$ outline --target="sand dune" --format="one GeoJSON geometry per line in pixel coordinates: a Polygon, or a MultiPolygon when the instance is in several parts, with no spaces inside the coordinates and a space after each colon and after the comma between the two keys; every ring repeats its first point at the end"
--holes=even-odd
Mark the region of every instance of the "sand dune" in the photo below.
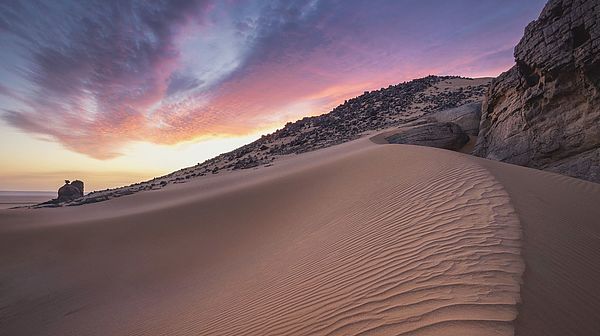
{"type": "Polygon", "coordinates": [[[593,280],[598,272],[599,231],[593,227],[600,212],[590,204],[600,204],[599,185],[432,148],[398,145],[376,145],[366,138],[283,160],[273,167],[206,177],[195,181],[86,206],[55,209],[0,211],[0,335],[477,335],[552,334],[554,325],[582,324],[585,329],[598,322],[600,303],[593,280]],[[538,263],[549,257],[551,266],[538,263]]]}
{"type": "Polygon", "coordinates": [[[600,185],[562,175],[535,170],[513,165],[499,164],[486,160],[477,160],[485,167],[501,182],[509,194],[519,216],[523,230],[523,253],[527,267],[524,276],[524,283],[521,289],[522,303],[516,325],[517,335],[596,335],[600,329],[600,185]]]}

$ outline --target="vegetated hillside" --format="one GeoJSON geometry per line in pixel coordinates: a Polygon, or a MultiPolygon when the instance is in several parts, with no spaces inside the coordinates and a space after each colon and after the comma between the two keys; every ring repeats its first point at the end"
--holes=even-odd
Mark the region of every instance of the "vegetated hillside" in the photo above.
{"type": "MultiPolygon", "coordinates": [[[[139,191],[159,189],[170,183],[183,183],[190,179],[220,172],[271,165],[279,157],[311,151],[331,146],[355,139],[367,131],[383,129],[411,122],[435,112],[482,100],[491,78],[474,79],[455,76],[429,76],[362,94],[358,97],[347,100],[327,114],[304,118],[292,123],[287,123],[284,127],[249,144],[191,167],[185,168],[170,174],[147,181],[119,188],[93,192],[65,205],[77,205],[97,202],[134,193],[139,191]]],[[[65,204],[55,204],[50,206],[59,206],[65,204]]]]}

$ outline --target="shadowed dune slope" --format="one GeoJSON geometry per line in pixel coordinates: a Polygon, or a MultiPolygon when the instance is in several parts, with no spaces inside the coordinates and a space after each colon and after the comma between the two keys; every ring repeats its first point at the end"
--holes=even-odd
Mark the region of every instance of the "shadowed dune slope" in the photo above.
{"type": "Polygon", "coordinates": [[[485,160],[477,160],[492,173],[508,192],[519,216],[523,232],[523,254],[526,264],[524,283],[521,289],[522,304],[520,307],[515,329],[517,335],[597,335],[600,331],[600,184],[594,183],[557,174],[485,160]]]}
{"type": "MultiPolygon", "coordinates": [[[[553,192],[555,175],[533,171],[513,172],[504,164],[487,161],[452,152],[423,147],[396,145],[376,145],[364,139],[295,157],[271,167],[206,178],[154,192],[146,192],[87,206],[55,209],[0,211],[0,335],[435,335],[461,334],[512,335],[516,317],[516,328],[527,328],[528,302],[523,303],[524,314],[517,316],[522,271],[520,218],[540,215],[522,210],[529,198],[511,198],[501,183],[509,184],[525,175],[525,180],[548,182],[547,190],[530,190],[543,203],[547,194],[553,192]]],[[[524,298],[537,305],[538,296],[552,294],[528,289],[528,278],[541,284],[552,279],[535,278],[525,271],[524,298]]],[[[579,184],[570,179],[563,183],[573,191],[584,190],[597,200],[599,194],[592,183],[579,184]]],[[[547,211],[560,211],[558,200],[548,198],[547,211]]],[[[553,252],[556,264],[561,262],[565,247],[553,252]]]]}

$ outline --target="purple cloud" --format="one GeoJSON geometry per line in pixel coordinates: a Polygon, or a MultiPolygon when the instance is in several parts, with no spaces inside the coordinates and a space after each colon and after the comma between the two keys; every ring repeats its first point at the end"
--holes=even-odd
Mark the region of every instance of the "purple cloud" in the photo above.
{"type": "Polygon", "coordinates": [[[25,107],[5,113],[3,117],[9,124],[27,131],[49,135],[70,148],[100,158],[115,156],[114,147],[126,140],[134,140],[138,137],[130,131],[142,130],[147,109],[163,96],[168,89],[168,80],[176,66],[179,55],[174,42],[180,30],[190,19],[200,23],[209,6],[207,1],[166,1],[149,3],[138,1],[115,0],[79,3],[18,2],[2,5],[2,22],[7,22],[8,31],[18,38],[18,43],[24,45],[30,61],[27,67],[18,70],[35,88],[31,92],[25,107]],[[63,13],[62,17],[52,17],[56,22],[46,22],[45,15],[63,13]],[[99,142],[108,139],[105,146],[89,146],[90,142],[99,142]],[[38,26],[30,27],[30,21],[40,19],[38,26]],[[44,27],[49,23],[56,27],[44,27]]]}
{"type": "Polygon", "coordinates": [[[0,96],[3,120],[13,127],[52,138],[71,150],[101,159],[117,156],[121,147],[132,140],[171,144],[209,134],[244,134],[290,117],[324,111],[338,100],[363,89],[371,89],[423,75],[453,72],[460,75],[496,73],[512,62],[510,50],[519,38],[526,23],[537,15],[545,1],[479,1],[475,0],[443,1],[422,0],[400,1],[268,1],[250,2],[197,0],[147,1],[136,0],[36,1],[0,2],[0,41],[5,47],[0,50],[0,96]],[[309,102],[310,109],[287,114],[287,108],[309,102]],[[19,100],[10,92],[19,92],[19,100]]]}

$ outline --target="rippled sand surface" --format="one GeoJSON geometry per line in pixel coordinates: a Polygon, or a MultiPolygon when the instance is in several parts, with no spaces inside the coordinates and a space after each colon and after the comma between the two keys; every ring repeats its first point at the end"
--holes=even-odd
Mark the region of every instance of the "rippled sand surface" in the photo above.
{"type": "Polygon", "coordinates": [[[511,335],[520,331],[535,335],[536,322],[553,324],[558,315],[537,305],[561,303],[585,321],[598,321],[598,291],[588,279],[598,270],[598,230],[593,224],[598,208],[576,218],[574,213],[560,209],[573,201],[554,196],[567,191],[600,203],[599,185],[523,168],[516,169],[449,151],[405,145],[377,145],[364,138],[353,142],[290,158],[272,167],[202,178],[189,183],[85,206],[56,209],[0,211],[0,335],[511,335]],[[544,233],[544,227],[559,219],[566,225],[577,219],[580,235],[561,237],[560,232],[544,233]],[[563,272],[585,272],[589,275],[567,276],[563,294],[545,290],[563,272]],[[578,249],[593,251],[584,261],[569,262],[578,249]],[[546,268],[538,258],[551,258],[554,268],[546,268]],[[544,239],[563,245],[548,249],[544,239]],[[572,246],[586,236],[585,247],[572,246]],[[543,299],[540,295],[555,295],[558,301],[543,299]]]}

